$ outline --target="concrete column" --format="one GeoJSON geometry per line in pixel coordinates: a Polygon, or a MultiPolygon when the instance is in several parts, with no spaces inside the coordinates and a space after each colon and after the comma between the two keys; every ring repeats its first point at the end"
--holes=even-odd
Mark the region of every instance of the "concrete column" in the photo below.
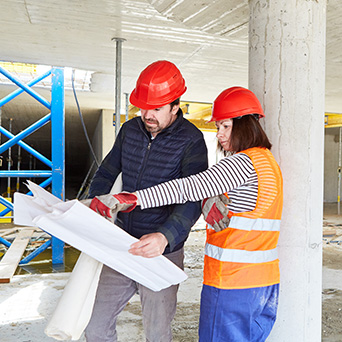
{"type": "Polygon", "coordinates": [[[325,40],[326,0],[319,1],[291,0],[250,0],[249,57],[249,88],[256,93],[263,106],[266,116],[264,123],[266,131],[273,145],[272,151],[281,167],[284,180],[284,206],[279,245],[279,253],[281,276],[281,289],[277,322],[268,341],[293,341],[312,342],[321,341],[322,236],[323,194],[324,116],[325,73],[325,40]]]}

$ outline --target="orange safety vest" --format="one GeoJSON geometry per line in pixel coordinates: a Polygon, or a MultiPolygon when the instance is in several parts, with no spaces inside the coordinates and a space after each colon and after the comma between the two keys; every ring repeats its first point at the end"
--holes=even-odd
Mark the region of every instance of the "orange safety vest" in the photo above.
{"type": "Polygon", "coordinates": [[[280,279],[277,246],[282,210],[283,201],[282,178],[280,169],[271,152],[264,148],[252,148],[240,152],[250,156],[258,177],[258,195],[255,209],[253,211],[238,213],[229,212],[230,222],[228,227],[217,233],[211,226],[207,225],[207,239],[205,248],[204,269],[204,284],[222,289],[241,289],[267,286],[279,283],[280,279]]]}

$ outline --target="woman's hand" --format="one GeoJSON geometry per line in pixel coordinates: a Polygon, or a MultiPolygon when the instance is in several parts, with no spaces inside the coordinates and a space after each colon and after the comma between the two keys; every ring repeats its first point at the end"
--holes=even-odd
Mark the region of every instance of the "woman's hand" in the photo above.
{"type": "Polygon", "coordinates": [[[230,221],[229,216],[229,210],[228,206],[231,202],[229,198],[225,194],[221,194],[221,195],[208,198],[202,201],[202,212],[205,221],[213,227],[216,232],[223,230],[228,227],[230,221]]]}

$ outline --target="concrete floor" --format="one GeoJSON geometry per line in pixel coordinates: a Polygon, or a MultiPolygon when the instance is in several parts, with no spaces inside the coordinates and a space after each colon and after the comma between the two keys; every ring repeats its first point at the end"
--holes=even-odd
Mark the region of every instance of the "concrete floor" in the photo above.
{"type": "MultiPolygon", "coordinates": [[[[0,342],[46,342],[55,340],[44,333],[45,328],[63,291],[70,273],[58,273],[23,275],[15,275],[9,284],[0,284],[0,342]]],[[[197,335],[200,293],[202,284],[203,247],[205,240],[205,232],[203,222],[199,221],[196,225],[187,242],[185,257],[185,271],[189,278],[181,284],[178,296],[178,307],[173,326],[174,342],[197,342],[197,335]]],[[[141,318],[139,298],[136,294],[119,317],[117,328],[120,342],[138,342],[145,341],[141,318]]],[[[78,341],[82,342],[86,340],[83,335],[78,341]]]]}
{"type": "MultiPolygon", "coordinates": [[[[45,335],[44,330],[68,279],[70,273],[59,273],[28,275],[15,275],[10,284],[0,284],[0,342],[46,342],[55,340],[45,335]]],[[[177,313],[173,325],[174,342],[197,342],[197,335],[200,295],[202,279],[203,249],[205,241],[205,233],[203,229],[203,223],[200,222],[191,233],[186,245],[185,264],[185,270],[189,277],[185,282],[180,285],[177,313]]],[[[328,238],[323,238],[323,306],[322,329],[322,342],[341,342],[342,330],[342,245],[335,243],[329,243],[328,238]]],[[[138,296],[134,296],[118,319],[118,333],[120,342],[141,342],[145,341],[142,325],[140,311],[140,305],[138,296]]],[[[337,204],[326,204],[324,208],[324,226],[323,231],[334,230],[342,233],[342,216],[337,216],[337,204]]],[[[83,335],[79,341],[85,341],[83,335]]]]}

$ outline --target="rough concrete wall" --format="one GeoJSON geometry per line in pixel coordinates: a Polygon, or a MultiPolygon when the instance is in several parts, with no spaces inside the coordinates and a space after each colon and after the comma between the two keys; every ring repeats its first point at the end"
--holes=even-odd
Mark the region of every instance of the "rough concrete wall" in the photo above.
{"type": "Polygon", "coordinates": [[[113,126],[113,110],[103,110],[102,115],[102,133],[103,137],[102,144],[102,159],[108,154],[112,147],[114,143],[115,139],[115,126],[113,126]]]}
{"type": "Polygon", "coordinates": [[[103,110],[99,118],[94,134],[92,142],[94,150],[100,164],[103,159],[108,153],[112,147],[115,140],[115,128],[113,125],[113,110],[103,110]]]}
{"type": "MultiPolygon", "coordinates": [[[[113,125],[113,110],[102,110],[93,135],[91,139],[92,146],[98,162],[100,164],[104,158],[108,153],[113,145],[115,138],[115,128],[113,125]]],[[[94,164],[90,174],[89,179],[93,179],[92,178],[97,169],[97,165],[94,164]]],[[[93,157],[89,151],[89,159],[87,168],[88,167],[89,169],[93,162],[93,157]]]]}
{"type": "MultiPolygon", "coordinates": [[[[98,162],[101,162],[102,158],[102,121],[103,111],[100,116],[97,124],[95,129],[92,141],[92,145],[96,156],[98,160],[98,162]]],[[[90,155],[91,162],[93,160],[92,156],[90,155]]]]}

